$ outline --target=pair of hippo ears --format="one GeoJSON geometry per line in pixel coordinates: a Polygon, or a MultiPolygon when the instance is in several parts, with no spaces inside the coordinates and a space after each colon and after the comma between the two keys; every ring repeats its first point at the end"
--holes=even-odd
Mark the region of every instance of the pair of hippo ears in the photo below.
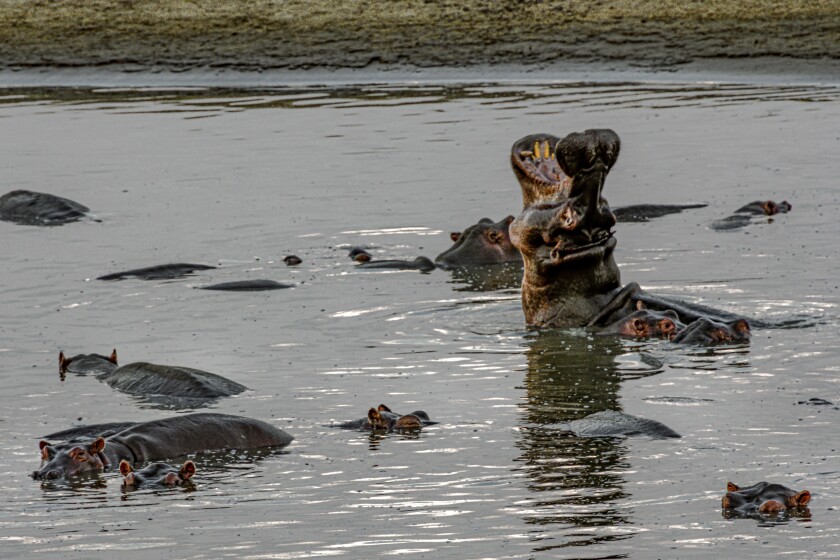
{"type": "MultiPolygon", "coordinates": [[[[802,507],[806,505],[810,502],[811,496],[810,492],[807,490],[803,490],[789,497],[786,505],[789,507],[802,507]]],[[[726,492],[736,492],[740,491],[740,487],[732,482],[727,482],[726,492]]]]}
{"type": "Polygon", "coordinates": [[[568,135],[559,141],[555,148],[555,157],[559,165],[565,174],[572,177],[583,171],[590,169],[599,164],[605,166],[605,171],[609,171],[615,163],[618,157],[620,149],[620,140],[617,134],[609,129],[590,129],[580,133],[576,132],[568,135]]]}
{"type": "MultiPolygon", "coordinates": [[[[187,480],[195,474],[196,470],[195,463],[191,460],[187,460],[181,467],[179,470],[180,479],[187,480]]],[[[120,474],[124,477],[129,477],[131,474],[131,480],[127,483],[133,483],[133,468],[128,461],[122,459],[119,465],[120,474]]]]}
{"type": "MultiPolygon", "coordinates": [[[[68,367],[72,361],[72,358],[66,358],[63,352],[64,351],[60,351],[58,360],[59,362],[59,373],[66,373],[68,367]]],[[[115,348],[107,359],[107,360],[115,365],[118,365],[118,361],[117,352],[115,348]]]]}
{"type": "MultiPolygon", "coordinates": [[[[87,452],[93,454],[101,453],[104,449],[106,444],[104,438],[98,437],[88,445],[87,452]]],[[[51,452],[51,444],[44,440],[39,441],[39,448],[44,459],[49,459],[51,452]]],[[[70,454],[78,453],[77,449],[83,451],[85,451],[82,446],[77,446],[71,449],[70,454]]]]}

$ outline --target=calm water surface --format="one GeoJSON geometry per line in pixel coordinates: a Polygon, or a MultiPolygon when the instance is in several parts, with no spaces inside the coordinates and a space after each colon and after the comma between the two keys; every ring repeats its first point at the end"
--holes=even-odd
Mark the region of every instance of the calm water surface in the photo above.
{"type": "Polygon", "coordinates": [[[0,90],[2,191],[25,188],[79,200],[101,220],[43,229],[0,222],[0,306],[0,557],[243,558],[695,558],[840,557],[840,451],[837,436],[840,409],[797,404],[814,397],[840,402],[838,337],[840,88],[625,84],[485,85],[455,87],[374,86],[343,89],[187,90],[0,90]],[[624,282],[637,281],[650,290],[765,318],[807,317],[810,328],[755,331],[750,346],[701,348],[593,337],[582,331],[535,331],[524,328],[515,273],[479,278],[444,272],[362,272],[346,257],[349,245],[365,245],[379,258],[433,257],[450,245],[449,234],[486,216],[496,221],[522,207],[519,190],[508,165],[509,146],[523,135],[544,131],[560,135],[591,127],[611,127],[622,136],[622,153],[604,191],[611,204],[707,202],[709,207],[643,224],[619,224],[617,257],[624,282]],[[195,489],[120,491],[120,476],[43,484],[28,477],[38,465],[37,439],[45,433],[85,423],[151,419],[184,413],[118,393],[91,377],[58,378],[57,353],[108,353],[116,347],[122,362],[147,361],[205,369],[247,385],[251,391],[203,408],[266,420],[292,433],[297,441],[281,453],[199,455],[195,489]],[[724,520],[718,503],[728,479],[743,485],[766,479],[813,492],[810,519],[724,520]],[[684,435],[677,440],[575,438],[557,429],[557,423],[609,408],[662,421],[684,435]],[[422,408],[441,423],[416,435],[375,436],[330,428],[330,422],[359,418],[380,402],[404,412],[422,408]],[[709,223],[758,198],[788,199],[794,212],[731,233],[709,230],[709,223]],[[221,267],[176,281],[95,281],[101,274],[168,262],[198,262],[221,267]],[[296,284],[291,290],[259,293],[199,292],[201,284],[262,277],[296,284]],[[286,267],[281,259],[292,252],[305,261],[297,268],[286,267]]]}

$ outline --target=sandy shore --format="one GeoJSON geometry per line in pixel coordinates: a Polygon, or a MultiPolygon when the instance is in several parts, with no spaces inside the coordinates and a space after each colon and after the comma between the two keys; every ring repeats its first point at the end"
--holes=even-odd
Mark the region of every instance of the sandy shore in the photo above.
{"type": "Polygon", "coordinates": [[[483,0],[429,2],[366,0],[335,1],[209,0],[0,0],[0,68],[109,67],[127,70],[221,68],[241,70],[394,67],[430,68],[504,64],[535,68],[561,63],[604,63],[669,70],[697,61],[769,56],[783,66],[793,59],[840,61],[840,1],[699,0],[561,0],[520,2],[483,0]]]}

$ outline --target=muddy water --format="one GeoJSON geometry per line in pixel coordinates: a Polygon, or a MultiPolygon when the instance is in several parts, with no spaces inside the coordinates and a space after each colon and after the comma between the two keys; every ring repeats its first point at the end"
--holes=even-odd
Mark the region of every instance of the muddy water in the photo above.
{"type": "Polygon", "coordinates": [[[840,402],[837,380],[838,272],[837,265],[840,87],[663,84],[568,84],[231,91],[5,90],[0,108],[3,191],[20,188],[49,192],[87,204],[99,220],[46,229],[0,223],[3,320],[0,324],[0,538],[3,557],[255,558],[374,557],[459,558],[761,558],[791,553],[820,559],[840,556],[838,408],[797,404],[815,397],[840,402]],[[448,234],[486,216],[497,220],[520,209],[520,196],[507,162],[509,145],[524,134],[614,127],[623,140],[622,154],[604,192],[611,204],[708,202],[709,207],[643,224],[619,224],[617,255],[624,281],[637,281],[650,290],[765,318],[807,317],[810,328],[755,331],[750,346],[698,348],[593,337],[582,331],[528,331],[524,326],[514,274],[479,278],[444,272],[362,272],[346,256],[349,245],[363,245],[380,258],[433,257],[450,245],[448,234]],[[122,491],[116,474],[66,483],[34,483],[27,475],[38,466],[37,437],[83,423],[152,419],[186,413],[115,392],[90,377],[58,378],[57,353],[106,353],[116,347],[122,362],[151,361],[205,369],[247,385],[252,390],[204,409],[262,418],[291,432],[297,440],[283,453],[199,455],[194,489],[122,491]],[[770,521],[723,519],[718,501],[728,479],[743,485],[766,479],[813,492],[810,517],[770,521]],[[684,435],[680,440],[580,439],[559,431],[557,423],[609,408],[660,420],[684,435]],[[330,422],[356,418],[381,401],[402,412],[423,408],[440,423],[415,436],[374,436],[330,428],[330,422]],[[794,212],[732,232],[715,232],[707,225],[758,198],[788,199],[794,212]],[[93,278],[111,272],[179,260],[220,266],[181,280],[100,282],[93,278]],[[293,282],[294,289],[264,293],[223,293],[193,289],[208,283],[256,278],[293,282]],[[294,252],[304,262],[287,268],[281,259],[294,252]]]}

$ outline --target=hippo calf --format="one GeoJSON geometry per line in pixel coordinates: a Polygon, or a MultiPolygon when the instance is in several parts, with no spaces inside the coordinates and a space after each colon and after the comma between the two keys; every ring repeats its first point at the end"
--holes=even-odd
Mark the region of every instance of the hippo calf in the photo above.
{"type": "Polygon", "coordinates": [[[811,495],[809,491],[805,490],[798,492],[782,485],[765,482],[760,482],[748,487],[742,488],[732,482],[728,482],[726,494],[722,497],[721,504],[725,516],[730,517],[742,516],[746,517],[764,514],[775,514],[803,508],[810,502],[811,495]]]}
{"type": "Polygon", "coordinates": [[[23,190],[14,190],[0,197],[0,220],[13,222],[22,225],[49,226],[56,226],[78,221],[84,218],[90,209],[71,200],[49,194],[23,190]]]}
{"type": "Polygon", "coordinates": [[[173,279],[186,276],[196,271],[215,269],[218,267],[208,265],[183,263],[170,263],[109,274],[96,278],[104,281],[121,280],[133,277],[145,280],[173,279]]]}
{"type": "Polygon", "coordinates": [[[418,430],[425,426],[435,424],[438,422],[432,422],[425,411],[420,410],[404,415],[392,412],[386,405],[381,404],[376,408],[370,408],[366,418],[346,422],[336,425],[336,427],[347,429],[352,429],[366,431],[385,431],[418,430]]]}
{"type": "Polygon", "coordinates": [[[81,437],[53,445],[43,439],[39,445],[41,452],[41,468],[32,473],[32,478],[38,480],[77,476],[100,473],[124,460],[132,467],[145,462],[206,451],[237,450],[287,446],[294,438],[284,431],[265,422],[245,417],[211,413],[196,413],[136,424],[115,434],[104,437],[81,437]]]}
{"type": "Polygon", "coordinates": [[[160,462],[149,464],[136,472],[128,461],[122,460],[119,465],[119,470],[124,479],[122,485],[125,489],[143,486],[182,486],[188,483],[197,470],[193,461],[188,460],[179,468],[160,462]]]}

